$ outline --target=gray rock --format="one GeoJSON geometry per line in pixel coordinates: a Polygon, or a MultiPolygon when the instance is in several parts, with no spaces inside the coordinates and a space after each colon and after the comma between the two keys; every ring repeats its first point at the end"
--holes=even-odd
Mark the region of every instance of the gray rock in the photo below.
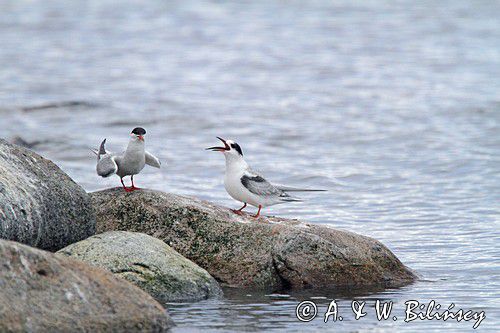
{"type": "Polygon", "coordinates": [[[72,244],[57,252],[83,261],[92,265],[103,268],[133,283],[147,292],[163,304],[174,301],[191,301],[205,299],[212,297],[220,297],[222,292],[217,282],[208,272],[182,256],[162,241],[146,234],[122,231],[111,231],[91,237],[78,243],[72,244]]]}
{"type": "Polygon", "coordinates": [[[127,193],[119,188],[90,193],[96,212],[98,232],[113,230],[126,230],[143,232],[163,240],[184,256],[197,263],[224,285],[276,290],[287,289],[357,287],[363,286],[392,287],[405,285],[415,280],[415,275],[408,269],[381,243],[371,238],[318,225],[280,218],[265,218],[255,219],[246,214],[240,217],[227,209],[197,199],[155,191],[145,190],[127,193]]]}
{"type": "Polygon", "coordinates": [[[0,240],[0,332],[166,332],[173,324],[166,310],[150,296],[135,286],[101,269],[93,267],[74,259],[40,250],[12,241],[0,240]]]}
{"type": "Polygon", "coordinates": [[[95,234],[95,216],[87,193],[52,162],[27,149],[10,144],[0,138],[0,238],[12,240],[27,244],[35,247],[53,251],[57,250],[67,245],[95,234]]]}

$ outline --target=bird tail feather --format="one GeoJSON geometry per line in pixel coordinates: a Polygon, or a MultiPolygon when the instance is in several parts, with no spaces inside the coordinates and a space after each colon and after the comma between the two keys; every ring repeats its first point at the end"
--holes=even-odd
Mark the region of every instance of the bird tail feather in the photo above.
{"type": "Polygon", "coordinates": [[[309,189],[299,188],[281,185],[277,185],[276,187],[281,190],[287,192],[323,192],[328,190],[320,189],[309,189]]]}

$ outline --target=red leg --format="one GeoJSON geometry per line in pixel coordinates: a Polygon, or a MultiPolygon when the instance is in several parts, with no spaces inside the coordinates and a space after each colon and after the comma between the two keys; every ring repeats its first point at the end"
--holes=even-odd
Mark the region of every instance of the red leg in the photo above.
{"type": "Polygon", "coordinates": [[[123,180],[122,176],[120,179],[123,187],[126,192],[128,192],[132,191],[131,189],[126,187],[123,181],[123,180]]]}
{"type": "Polygon", "coordinates": [[[261,210],[262,206],[260,204],[258,210],[258,211],[256,215],[252,216],[255,218],[258,218],[260,215],[261,210]]]}
{"type": "Polygon", "coordinates": [[[135,187],[133,178],[133,174],[131,177],[132,186],[131,188],[132,192],[133,190],[137,190],[141,188],[139,188],[135,187]]]}
{"type": "Polygon", "coordinates": [[[233,212],[239,215],[242,215],[242,211],[247,205],[247,203],[244,203],[244,204],[240,209],[236,210],[232,210],[233,212]]]}

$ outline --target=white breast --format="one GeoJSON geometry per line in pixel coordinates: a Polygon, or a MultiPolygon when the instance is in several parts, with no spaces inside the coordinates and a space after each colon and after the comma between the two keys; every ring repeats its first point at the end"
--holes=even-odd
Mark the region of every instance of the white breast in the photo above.
{"type": "Polygon", "coordinates": [[[241,179],[243,175],[243,171],[239,172],[226,172],[224,182],[225,188],[229,195],[234,199],[243,203],[246,203],[256,207],[260,205],[264,207],[267,206],[266,200],[255,195],[243,186],[241,179]]]}
{"type": "Polygon", "coordinates": [[[119,169],[117,173],[120,176],[133,175],[137,174],[144,168],[145,164],[145,150],[143,142],[139,142],[131,141],[128,146],[125,152],[117,162],[119,169]]]}

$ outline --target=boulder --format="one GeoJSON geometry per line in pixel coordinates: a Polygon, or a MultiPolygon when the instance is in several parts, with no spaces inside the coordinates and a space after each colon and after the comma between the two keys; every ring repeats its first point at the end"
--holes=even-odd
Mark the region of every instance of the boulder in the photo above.
{"type": "Polygon", "coordinates": [[[175,301],[193,301],[222,296],[222,292],[217,282],[203,269],[191,261],[182,256],[162,241],[146,234],[122,231],[110,231],[89,238],[64,248],[57,252],[107,270],[133,283],[151,295],[162,304],[175,301]]]}
{"type": "Polygon", "coordinates": [[[71,243],[87,238],[95,233],[95,216],[87,193],[52,162],[27,149],[7,143],[5,140],[0,139],[0,238],[17,241],[35,247],[53,251],[57,250],[71,243]]]}
{"type": "Polygon", "coordinates": [[[149,295],[133,285],[101,269],[93,267],[74,259],[40,250],[12,241],[0,240],[0,332],[166,332],[173,324],[166,310],[149,295]]]}
{"type": "Polygon", "coordinates": [[[112,230],[126,230],[146,233],[164,241],[181,254],[204,268],[223,285],[271,290],[373,286],[393,287],[405,285],[415,280],[415,275],[398,260],[395,255],[377,240],[349,232],[336,230],[330,227],[274,217],[254,219],[249,214],[237,215],[230,210],[198,199],[155,191],[144,190],[127,193],[121,189],[116,188],[91,193],[91,199],[96,210],[97,232],[112,230]]]}

